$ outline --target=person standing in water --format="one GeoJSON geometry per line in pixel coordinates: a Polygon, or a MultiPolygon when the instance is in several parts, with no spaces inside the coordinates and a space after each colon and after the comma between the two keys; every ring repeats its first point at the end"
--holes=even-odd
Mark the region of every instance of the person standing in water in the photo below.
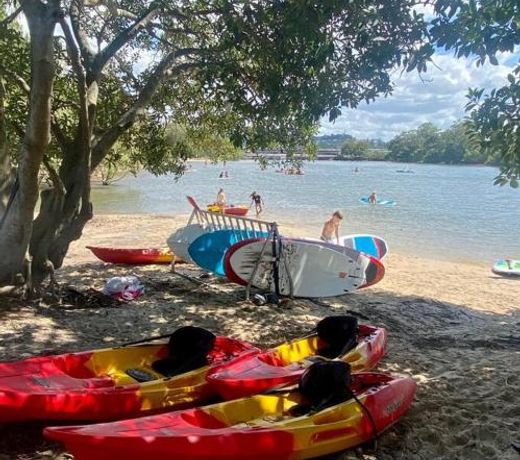
{"type": "Polygon", "coordinates": [[[217,194],[216,200],[215,204],[220,207],[222,212],[223,212],[226,204],[226,197],[223,188],[220,188],[217,194]]]}
{"type": "Polygon", "coordinates": [[[255,205],[256,215],[257,216],[263,211],[263,207],[264,203],[260,195],[255,192],[257,191],[254,191],[250,196],[252,200],[251,206],[254,202],[255,205]]]}
{"type": "Polygon", "coordinates": [[[375,191],[374,191],[369,195],[368,200],[368,202],[371,204],[376,204],[377,202],[377,196],[375,191]]]}
{"type": "Polygon", "coordinates": [[[336,210],[330,219],[326,221],[323,227],[320,238],[322,241],[329,242],[333,243],[335,238],[337,244],[339,244],[339,226],[343,218],[343,214],[338,210],[336,210]]]}

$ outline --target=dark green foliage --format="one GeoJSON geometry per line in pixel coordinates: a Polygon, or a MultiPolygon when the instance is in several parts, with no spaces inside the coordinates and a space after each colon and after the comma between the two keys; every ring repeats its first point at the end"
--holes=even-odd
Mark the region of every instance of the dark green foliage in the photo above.
{"type": "Polygon", "coordinates": [[[369,142],[364,140],[350,139],[343,144],[341,148],[341,159],[348,160],[354,160],[366,158],[368,157],[370,148],[371,147],[369,142]]]}
{"type": "Polygon", "coordinates": [[[493,163],[495,158],[482,156],[471,141],[466,125],[462,123],[457,123],[445,131],[441,131],[434,125],[430,123],[425,123],[418,128],[398,135],[388,143],[388,152],[386,160],[409,163],[413,162],[424,163],[461,164],[493,163]]]}
{"type": "MultiPolygon", "coordinates": [[[[447,50],[453,50],[457,56],[477,56],[476,65],[482,65],[488,60],[493,66],[498,64],[497,55],[501,52],[513,52],[520,43],[520,2],[516,0],[472,0],[468,1],[452,0],[436,0],[435,9],[438,14],[430,31],[433,42],[447,50]]],[[[508,83],[504,86],[496,89],[487,94],[481,89],[470,90],[468,97],[469,101],[466,107],[467,113],[468,127],[473,145],[481,152],[477,155],[489,162],[498,160],[502,171],[494,182],[501,185],[508,184],[516,188],[520,179],[520,65],[518,64],[508,78],[508,83]]]]}
{"type": "Polygon", "coordinates": [[[520,70],[520,66],[516,68],[515,73],[508,76],[509,85],[493,90],[488,94],[484,94],[482,90],[470,90],[468,97],[469,101],[466,107],[469,113],[467,124],[473,141],[483,154],[491,158],[500,158],[501,173],[495,180],[496,184],[502,185],[509,184],[514,188],[518,188],[520,177],[520,80],[518,76],[520,70]]]}

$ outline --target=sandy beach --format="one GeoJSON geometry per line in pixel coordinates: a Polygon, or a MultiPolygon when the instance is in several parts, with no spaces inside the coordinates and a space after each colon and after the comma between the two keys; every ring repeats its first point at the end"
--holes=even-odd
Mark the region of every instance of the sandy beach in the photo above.
{"type": "MultiPolygon", "coordinates": [[[[265,347],[307,332],[321,317],[349,312],[359,315],[361,322],[387,327],[389,332],[389,351],[378,369],[412,376],[419,383],[416,400],[410,412],[380,438],[377,449],[356,450],[338,455],[340,459],[390,460],[478,459],[515,460],[519,457],[510,447],[511,440],[520,440],[520,333],[520,280],[496,277],[486,265],[420,258],[391,252],[385,263],[387,276],[375,287],[318,303],[305,300],[293,300],[278,306],[271,305],[257,306],[244,300],[244,289],[220,279],[210,278],[207,285],[199,285],[171,273],[168,266],[125,267],[108,265],[96,259],[84,246],[89,245],[127,247],[164,247],[167,236],[186,223],[187,216],[137,215],[98,215],[87,225],[82,239],[72,245],[63,268],[57,273],[60,284],[84,291],[89,288],[101,289],[108,278],[115,275],[137,274],[146,286],[146,295],[134,301],[117,307],[75,304],[10,302],[7,308],[0,308],[0,360],[17,359],[44,352],[58,352],[96,348],[169,332],[184,324],[200,325],[218,333],[235,336],[265,347]]],[[[0,426],[0,459],[71,459],[58,444],[45,441],[41,435],[41,424],[0,426]]],[[[302,235],[296,222],[281,225],[281,231],[286,235],[317,236],[309,234],[302,235]]],[[[182,265],[178,271],[195,275],[202,273],[194,266],[182,265]]]]}

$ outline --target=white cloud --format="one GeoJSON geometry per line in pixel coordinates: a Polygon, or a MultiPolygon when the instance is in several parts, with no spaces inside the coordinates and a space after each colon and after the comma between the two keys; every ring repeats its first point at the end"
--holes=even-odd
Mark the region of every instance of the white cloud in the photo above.
{"type": "Polygon", "coordinates": [[[435,65],[430,65],[427,73],[420,76],[415,72],[402,74],[396,71],[394,78],[395,88],[393,94],[386,98],[377,100],[371,104],[362,104],[356,109],[343,109],[342,115],[331,124],[326,118],[322,120],[321,134],[347,133],[359,138],[379,138],[388,140],[403,131],[413,129],[425,122],[432,122],[444,130],[464,115],[464,107],[467,101],[465,96],[469,87],[493,88],[505,84],[507,75],[512,70],[511,55],[501,55],[498,66],[487,65],[477,68],[473,59],[459,59],[447,54],[437,54],[434,60],[435,65]]]}

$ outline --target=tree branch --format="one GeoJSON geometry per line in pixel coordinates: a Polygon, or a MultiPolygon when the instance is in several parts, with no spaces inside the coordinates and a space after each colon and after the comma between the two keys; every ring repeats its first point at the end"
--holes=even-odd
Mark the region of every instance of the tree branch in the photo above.
{"type": "Polygon", "coordinates": [[[15,72],[7,68],[2,64],[0,62],[0,72],[10,76],[15,80],[18,85],[22,90],[22,91],[28,95],[30,92],[30,85],[26,82],[24,78],[19,75],[15,72]]]}
{"type": "Polygon", "coordinates": [[[58,172],[56,170],[51,164],[47,156],[45,155],[42,161],[49,175],[49,177],[53,185],[55,193],[56,193],[60,196],[65,196],[65,187],[59,176],[58,172]]]}
{"type": "Polygon", "coordinates": [[[115,37],[113,41],[108,45],[99,53],[95,56],[92,67],[92,71],[96,75],[100,73],[108,61],[124,46],[133,38],[135,37],[140,30],[147,27],[147,26],[153,19],[158,10],[155,2],[152,2],[149,8],[140,16],[136,19],[134,23],[125,29],[115,37]]]}
{"type": "Polygon", "coordinates": [[[82,56],[85,60],[87,66],[90,66],[96,53],[92,47],[90,46],[88,37],[81,25],[81,16],[83,12],[84,2],[83,0],[72,0],[69,12],[70,19],[75,39],[78,44],[82,56]]]}
{"type": "Polygon", "coordinates": [[[10,191],[11,179],[11,165],[9,152],[7,146],[7,129],[6,125],[4,101],[5,97],[5,87],[2,79],[0,79],[0,214],[3,214],[10,191]]]}
{"type": "Polygon", "coordinates": [[[22,10],[22,6],[19,6],[13,13],[0,22],[0,27],[3,27],[11,23],[18,15],[22,10]]]}
{"type": "Polygon", "coordinates": [[[80,102],[80,119],[85,122],[88,128],[87,97],[86,95],[87,91],[87,86],[85,70],[81,61],[78,48],[77,48],[70,29],[64,18],[60,18],[60,24],[64,33],[67,50],[72,66],[77,78],[77,86],[80,102]]]}
{"type": "Polygon", "coordinates": [[[51,129],[53,133],[55,138],[63,152],[65,152],[70,142],[70,141],[65,134],[61,128],[59,124],[55,114],[54,113],[51,119],[51,129]]]}
{"type": "Polygon", "coordinates": [[[139,116],[144,114],[146,108],[151,101],[160,84],[178,73],[200,65],[196,63],[185,63],[172,67],[173,62],[187,50],[181,50],[169,54],[162,60],[151,75],[142,89],[133,106],[126,111],[118,120],[118,121],[102,134],[97,140],[93,142],[91,171],[93,171],[101,162],[106,154],[120,136],[131,127],[139,116]]]}

